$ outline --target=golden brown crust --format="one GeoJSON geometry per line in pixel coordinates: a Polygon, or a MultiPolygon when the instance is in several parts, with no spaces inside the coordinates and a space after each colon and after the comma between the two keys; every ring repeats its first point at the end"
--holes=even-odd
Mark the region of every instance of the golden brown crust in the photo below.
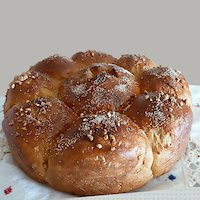
{"type": "Polygon", "coordinates": [[[83,52],[79,52],[74,54],[71,58],[71,59],[81,67],[84,67],[89,66],[95,63],[114,63],[116,59],[112,56],[108,54],[100,52],[88,50],[89,51],[83,52]]]}
{"type": "Polygon", "coordinates": [[[161,91],[170,95],[176,95],[176,97],[186,100],[188,105],[191,105],[191,96],[188,83],[187,82],[184,77],[181,73],[180,71],[167,67],[162,66],[158,66],[158,67],[151,69],[145,70],[141,76],[140,86],[142,91],[146,91],[151,92],[161,91]]]}
{"type": "Polygon", "coordinates": [[[15,77],[14,81],[12,81],[6,95],[6,101],[4,105],[4,112],[6,112],[14,105],[15,105],[26,102],[27,101],[35,99],[39,97],[56,96],[57,94],[57,90],[59,83],[57,80],[53,79],[47,75],[39,72],[31,71],[27,71],[29,72],[24,73],[19,76],[15,77]]]}
{"type": "Polygon", "coordinates": [[[51,185],[60,190],[79,195],[87,195],[100,194],[117,193],[131,190],[142,186],[146,182],[152,178],[151,165],[153,159],[148,140],[142,130],[127,117],[114,112],[107,112],[98,114],[85,116],[82,120],[79,121],[71,131],[65,132],[56,138],[57,144],[52,157],[49,160],[49,167],[47,173],[47,180],[51,185]],[[137,179],[139,175],[142,179],[137,179]]]}
{"type": "Polygon", "coordinates": [[[191,96],[187,82],[181,73],[168,67],[157,66],[152,60],[144,56],[124,55],[120,58],[116,59],[110,55],[93,51],[75,53],[70,60],[57,56],[52,56],[36,64],[27,72],[15,78],[8,90],[4,107],[5,116],[3,126],[13,156],[21,168],[30,176],[40,182],[47,183],[56,189],[81,196],[86,195],[107,194],[131,191],[141,187],[155,176],[159,176],[171,169],[174,164],[183,154],[189,139],[192,121],[191,96]]]}
{"type": "Polygon", "coordinates": [[[66,129],[74,120],[76,118],[71,109],[67,107],[59,100],[55,98],[50,97],[39,98],[12,108],[6,113],[3,123],[4,130],[7,138],[12,150],[13,155],[23,169],[30,175],[40,181],[44,182],[45,168],[47,164],[48,159],[50,152],[49,146],[50,146],[55,135],[59,133],[63,128],[66,129]]]}
{"type": "Polygon", "coordinates": [[[183,99],[177,99],[176,97],[163,93],[153,92],[155,93],[146,93],[139,96],[133,99],[121,108],[124,114],[125,114],[134,122],[139,125],[142,130],[144,130],[151,143],[152,148],[154,155],[154,160],[152,168],[154,176],[159,176],[169,171],[176,161],[179,160],[182,155],[183,154],[189,139],[192,121],[192,110],[186,103],[183,99]]]}
{"type": "Polygon", "coordinates": [[[55,56],[51,56],[39,62],[30,69],[31,71],[35,71],[43,73],[48,75],[54,78],[61,79],[67,78],[69,75],[70,74],[75,72],[79,70],[79,66],[74,63],[73,61],[57,55],[53,55],[55,56]]]}
{"type": "Polygon", "coordinates": [[[122,55],[119,59],[114,62],[117,65],[126,69],[132,73],[137,77],[135,78],[139,78],[143,71],[147,69],[150,69],[156,67],[156,64],[149,58],[143,55],[133,55],[125,54],[127,55],[122,55]]]}

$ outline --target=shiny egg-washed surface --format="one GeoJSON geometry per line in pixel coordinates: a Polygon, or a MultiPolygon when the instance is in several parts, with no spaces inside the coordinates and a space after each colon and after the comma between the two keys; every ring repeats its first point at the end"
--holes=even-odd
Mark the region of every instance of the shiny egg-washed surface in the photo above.
{"type": "Polygon", "coordinates": [[[75,53],[70,60],[59,56],[52,56],[32,66],[30,70],[15,78],[8,90],[4,107],[5,118],[3,122],[3,129],[5,133],[13,156],[23,170],[30,176],[40,182],[47,183],[56,189],[81,196],[86,195],[106,194],[126,192],[141,187],[155,176],[159,176],[169,171],[176,161],[183,155],[189,139],[192,121],[191,98],[188,84],[181,72],[168,67],[157,65],[150,59],[145,56],[135,55],[124,55],[118,59],[106,54],[93,51],[75,53]]]}

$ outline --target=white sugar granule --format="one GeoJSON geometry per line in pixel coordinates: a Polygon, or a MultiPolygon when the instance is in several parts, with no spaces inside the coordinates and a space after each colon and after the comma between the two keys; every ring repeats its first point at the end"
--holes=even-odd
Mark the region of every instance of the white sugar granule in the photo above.
{"type": "Polygon", "coordinates": [[[76,85],[71,87],[71,91],[75,94],[79,96],[87,96],[88,92],[86,89],[86,84],[78,84],[80,85],[76,85]]]}

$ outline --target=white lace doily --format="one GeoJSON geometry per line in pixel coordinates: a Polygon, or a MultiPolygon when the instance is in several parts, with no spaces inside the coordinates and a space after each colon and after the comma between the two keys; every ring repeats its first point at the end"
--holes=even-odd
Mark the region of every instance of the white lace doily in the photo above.
{"type": "Polygon", "coordinates": [[[9,149],[6,138],[3,132],[2,128],[3,112],[1,109],[1,106],[0,109],[0,160],[2,160],[5,155],[6,154],[10,152],[9,149]]]}
{"type": "Polygon", "coordinates": [[[0,132],[0,160],[2,160],[5,155],[6,154],[10,152],[6,139],[2,130],[0,132]]]}
{"type": "Polygon", "coordinates": [[[185,153],[182,159],[183,162],[183,166],[185,178],[187,184],[192,187],[200,187],[200,147],[196,141],[192,140],[191,140],[188,145],[185,153]]]}

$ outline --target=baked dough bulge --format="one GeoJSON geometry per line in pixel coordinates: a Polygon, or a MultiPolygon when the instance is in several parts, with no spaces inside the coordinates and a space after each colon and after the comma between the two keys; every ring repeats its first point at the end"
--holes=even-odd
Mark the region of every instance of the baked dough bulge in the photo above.
{"type": "Polygon", "coordinates": [[[14,79],[8,89],[4,106],[4,112],[3,129],[7,138],[13,157],[21,168],[31,177],[39,182],[46,183],[58,190],[81,196],[87,195],[110,194],[133,191],[143,186],[154,177],[157,177],[169,171],[176,162],[183,155],[190,136],[192,121],[191,96],[187,82],[181,72],[168,67],[164,67],[156,64],[148,57],[141,55],[123,55],[118,59],[108,54],[95,51],[77,52],[69,59],[57,55],[49,57],[39,62],[24,73],[14,79]]]}

